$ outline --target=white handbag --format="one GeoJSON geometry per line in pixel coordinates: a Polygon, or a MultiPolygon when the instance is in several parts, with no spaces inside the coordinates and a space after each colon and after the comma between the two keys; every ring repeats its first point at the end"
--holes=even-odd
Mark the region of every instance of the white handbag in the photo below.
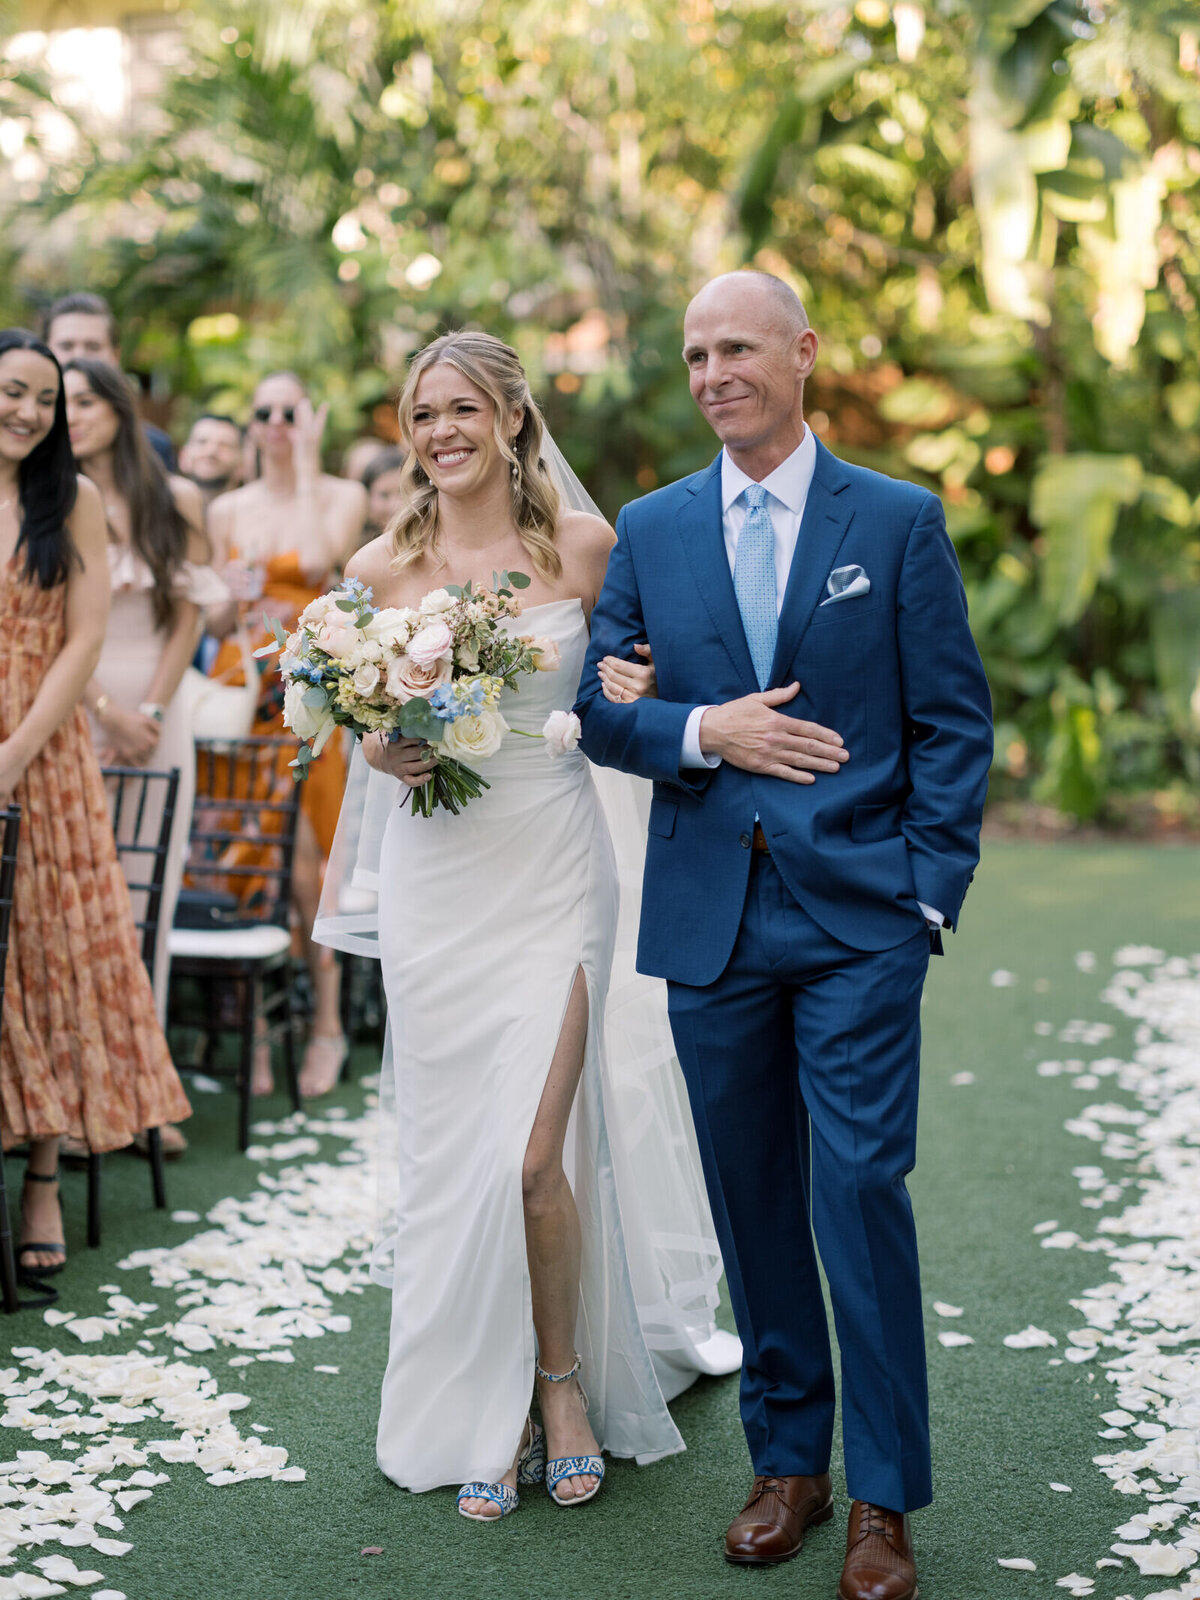
{"type": "Polygon", "coordinates": [[[236,633],[245,681],[243,685],[228,684],[217,678],[208,677],[193,667],[186,669],[178,691],[187,709],[193,740],[233,741],[249,737],[252,731],[259,697],[260,677],[249,636],[242,627],[236,633]]]}

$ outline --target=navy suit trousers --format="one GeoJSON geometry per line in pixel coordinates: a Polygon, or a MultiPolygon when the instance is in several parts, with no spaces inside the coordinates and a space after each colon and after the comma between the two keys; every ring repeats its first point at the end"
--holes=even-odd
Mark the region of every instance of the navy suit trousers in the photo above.
{"type": "Polygon", "coordinates": [[[917,1124],[921,994],[930,953],[929,933],[915,917],[912,937],[883,952],[854,950],[826,933],[790,895],[769,855],[755,855],[737,943],[724,973],[708,986],[669,984],[670,1022],[687,1087],[744,1358],[740,1406],[755,1474],[817,1474],[829,1468],[834,1418],[834,1376],[817,1253],[829,1284],[841,1361],[844,1455],[850,1496],[900,1511],[916,1510],[931,1500],[927,1382],[915,1226],[904,1178],[914,1165],[917,1124]]]}

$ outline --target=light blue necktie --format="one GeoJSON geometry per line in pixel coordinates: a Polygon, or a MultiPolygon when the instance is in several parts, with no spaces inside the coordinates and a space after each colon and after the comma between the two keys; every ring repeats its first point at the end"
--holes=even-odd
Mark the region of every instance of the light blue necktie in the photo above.
{"type": "Polygon", "coordinates": [[[749,508],[739,534],[734,565],[733,582],[752,661],[760,689],[765,689],[769,679],[776,646],[778,627],[774,526],[766,505],[767,491],[755,483],[742,492],[749,508]]]}

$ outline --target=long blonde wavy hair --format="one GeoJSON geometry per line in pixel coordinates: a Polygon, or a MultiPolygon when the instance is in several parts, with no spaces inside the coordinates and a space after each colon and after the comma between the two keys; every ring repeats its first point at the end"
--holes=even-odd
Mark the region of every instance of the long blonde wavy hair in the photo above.
{"type": "Polygon", "coordinates": [[[404,501],[385,531],[393,553],[392,570],[398,573],[428,552],[437,553],[438,525],[438,492],[421,466],[413,446],[412,419],[416,389],[423,374],[439,363],[450,364],[487,395],[493,406],[494,438],[498,449],[509,464],[512,516],[521,540],[538,574],[549,581],[561,575],[562,565],[555,541],[560,498],[540,456],[545,425],[516,352],[496,337],[479,331],[461,330],[439,336],[413,358],[398,406],[399,425],[409,454],[402,478],[404,501]],[[504,425],[517,411],[523,411],[523,423],[514,439],[505,438],[504,425]]]}

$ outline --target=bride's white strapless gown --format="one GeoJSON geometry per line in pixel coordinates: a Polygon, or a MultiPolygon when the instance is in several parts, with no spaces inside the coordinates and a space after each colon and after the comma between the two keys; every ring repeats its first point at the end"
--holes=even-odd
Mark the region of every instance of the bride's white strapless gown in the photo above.
{"type": "MultiPolygon", "coordinates": [[[[523,1160],[577,972],[587,980],[588,1020],[585,1057],[564,1157],[582,1229],[581,1294],[576,1337],[596,1435],[604,1451],[644,1462],[685,1448],[665,1403],[702,1372],[728,1372],[741,1364],[737,1339],[714,1329],[713,1311],[720,1266],[681,1081],[669,1053],[662,986],[635,976],[627,926],[614,970],[620,908],[618,869],[594,770],[579,752],[552,761],[543,742],[513,731],[480,770],[492,786],[459,815],[411,816],[407,790],[391,779],[370,779],[387,804],[378,861],[378,945],[391,1029],[383,1099],[394,1095],[394,1149],[382,1155],[395,1185],[383,1255],[390,1258],[393,1314],[377,1441],[379,1465],[395,1483],[412,1490],[498,1479],[512,1463],[531,1398],[536,1350],[522,1203],[523,1160]]],[[[523,679],[519,694],[504,693],[501,709],[512,729],[539,734],[550,710],[573,705],[589,636],[578,599],[527,608],[514,627],[555,639],[563,656],[560,670],[523,679]]],[[[637,820],[626,818],[619,831],[637,839],[637,820]]]]}

